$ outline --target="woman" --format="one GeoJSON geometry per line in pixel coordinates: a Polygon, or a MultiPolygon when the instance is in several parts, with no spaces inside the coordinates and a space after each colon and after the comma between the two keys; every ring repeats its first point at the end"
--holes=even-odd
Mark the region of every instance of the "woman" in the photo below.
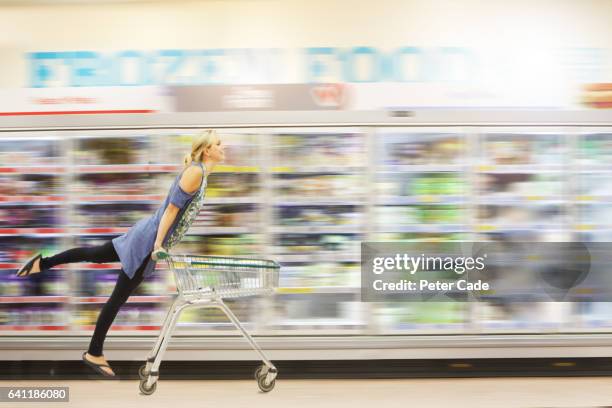
{"type": "Polygon", "coordinates": [[[17,272],[17,276],[23,277],[47,270],[57,265],[76,262],[86,262],[103,263],[120,261],[122,266],[114,290],[99,314],[89,348],[82,356],[83,361],[104,376],[115,376],[103,355],[103,345],[108,331],[120,308],[142,281],[154,271],[158,257],[181,240],[201,208],[207,183],[207,178],[217,164],[224,161],[224,148],[214,130],[206,130],[193,139],[191,153],[184,157],[184,169],[175,179],[169,190],[169,194],[153,216],[139,221],[125,233],[99,246],[74,248],[47,258],[38,253],[26,262],[17,272]]]}

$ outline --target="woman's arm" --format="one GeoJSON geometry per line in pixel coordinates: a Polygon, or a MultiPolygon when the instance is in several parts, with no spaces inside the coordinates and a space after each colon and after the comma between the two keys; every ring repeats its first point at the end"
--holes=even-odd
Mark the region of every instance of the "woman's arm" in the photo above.
{"type": "Polygon", "coordinates": [[[170,203],[165,210],[160,221],[158,229],[154,247],[154,251],[162,246],[163,240],[176,217],[179,211],[179,208],[170,203]]]}
{"type": "MultiPolygon", "coordinates": [[[[162,247],[162,244],[165,237],[180,210],[181,209],[172,203],[169,203],[162,216],[158,229],[154,247],[154,252],[162,247]]],[[[181,189],[191,195],[195,193],[201,185],[203,173],[202,169],[197,166],[192,166],[185,171],[182,176],[179,185],[181,189]]]]}

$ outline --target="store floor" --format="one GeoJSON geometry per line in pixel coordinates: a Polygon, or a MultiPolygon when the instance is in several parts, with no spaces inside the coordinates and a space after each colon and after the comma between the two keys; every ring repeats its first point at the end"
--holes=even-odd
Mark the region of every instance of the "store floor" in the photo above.
{"type": "MultiPolygon", "coordinates": [[[[278,380],[275,390],[267,394],[260,393],[254,381],[239,380],[206,381],[161,380],[154,395],[146,396],[139,394],[137,380],[106,381],[102,380],[61,381],[0,381],[0,387],[68,386],[70,390],[70,402],[50,404],[61,407],[128,407],[167,408],[214,407],[318,408],[329,407],[338,408],[371,407],[380,408],[399,407],[404,408],[463,407],[476,408],[519,407],[523,408],[578,407],[612,407],[612,378],[600,377],[546,378],[515,378],[419,379],[384,380],[278,380]]],[[[0,407],[7,406],[41,408],[49,403],[0,403],[0,407]]]]}

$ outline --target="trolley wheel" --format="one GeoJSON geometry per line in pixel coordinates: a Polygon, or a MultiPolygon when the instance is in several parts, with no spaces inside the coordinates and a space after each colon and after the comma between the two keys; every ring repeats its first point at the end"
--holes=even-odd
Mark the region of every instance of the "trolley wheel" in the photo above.
{"type": "Polygon", "coordinates": [[[255,369],[254,376],[255,380],[259,380],[259,376],[260,377],[262,372],[265,367],[265,364],[260,365],[262,366],[257,367],[256,371],[255,369]]]}
{"type": "Polygon", "coordinates": [[[147,364],[143,365],[139,368],[138,373],[140,380],[145,380],[148,378],[149,374],[149,373],[145,371],[146,369],[146,365],[147,364]]]}
{"type": "Polygon", "coordinates": [[[141,380],[140,383],[139,388],[142,394],[146,395],[150,395],[154,393],[156,389],[157,383],[158,382],[153,383],[151,387],[149,388],[146,387],[147,380],[141,380]]]}
{"type": "Polygon", "coordinates": [[[273,379],[270,383],[266,385],[265,382],[267,375],[262,375],[257,378],[257,382],[259,387],[262,392],[266,393],[270,391],[274,388],[275,384],[275,379],[273,379]]]}

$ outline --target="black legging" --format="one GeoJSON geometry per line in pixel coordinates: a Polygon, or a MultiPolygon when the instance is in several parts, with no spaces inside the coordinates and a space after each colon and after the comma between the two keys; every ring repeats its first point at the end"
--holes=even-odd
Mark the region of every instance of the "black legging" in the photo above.
{"type": "MultiPolygon", "coordinates": [[[[132,280],[121,270],[118,275],[118,278],[113,291],[107,302],[104,305],[98,317],[92,339],[89,346],[88,353],[93,356],[102,356],[103,346],[107,333],[113,322],[120,308],[127,300],[133,291],[137,288],[144,278],[143,273],[145,267],[151,255],[150,253],[145,259],[136,272],[132,280]]],[[[109,241],[99,246],[83,247],[76,247],[47,258],[42,257],[40,266],[41,271],[49,269],[57,265],[78,262],[90,262],[99,263],[118,262],[119,258],[113,246],[112,241],[109,241]]]]}

